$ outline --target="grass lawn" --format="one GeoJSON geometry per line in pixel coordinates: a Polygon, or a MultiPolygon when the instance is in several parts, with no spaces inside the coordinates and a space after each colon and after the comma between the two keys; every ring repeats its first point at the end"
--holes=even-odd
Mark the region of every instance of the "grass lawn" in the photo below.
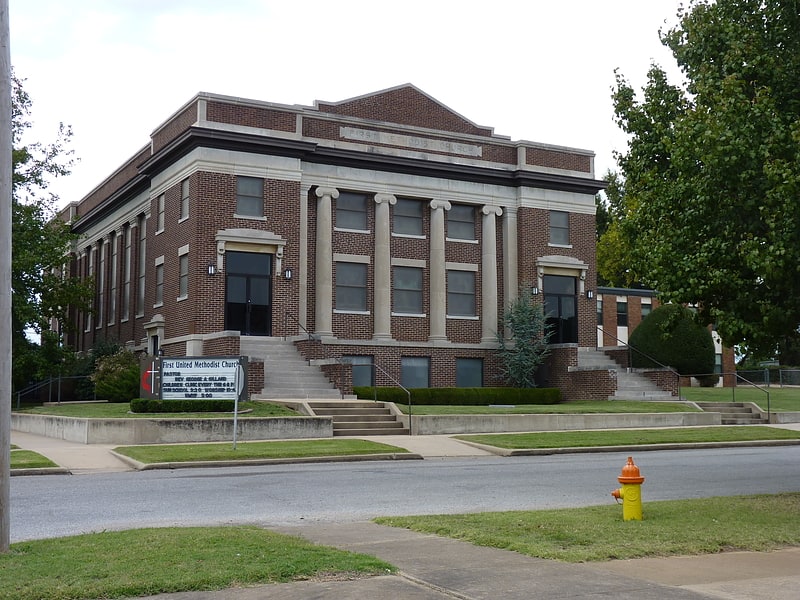
{"type": "Polygon", "coordinates": [[[59,466],[38,453],[32,451],[12,448],[10,455],[10,465],[11,469],[46,468],[59,466]]]}
{"type": "Polygon", "coordinates": [[[529,556],[572,562],[597,561],[655,556],[687,555],[735,551],[766,551],[783,547],[800,545],[800,493],[789,493],[770,496],[749,496],[676,501],[647,502],[645,489],[644,520],[623,522],[621,506],[613,504],[586,508],[558,510],[378,518],[375,522],[463,540],[479,545],[512,550],[529,556]]]}
{"type": "MultiPolygon", "coordinates": [[[[201,413],[131,413],[129,403],[66,403],[58,405],[39,406],[23,409],[14,412],[87,418],[180,418],[233,419],[232,413],[205,412],[201,413]]],[[[298,413],[282,405],[260,402],[246,402],[239,405],[241,411],[250,411],[245,413],[240,413],[239,418],[287,416],[298,416],[298,413]]]]}
{"type": "MultiPolygon", "coordinates": [[[[411,412],[415,415],[472,414],[585,414],[608,413],[658,413],[681,412],[697,412],[696,408],[677,402],[599,401],[574,401],[551,405],[477,406],[417,405],[412,405],[411,412]]],[[[408,414],[408,405],[396,404],[403,413],[408,414]]]]}
{"type": "Polygon", "coordinates": [[[269,459],[397,453],[407,453],[408,450],[390,445],[357,439],[322,439],[320,440],[306,440],[263,442],[239,442],[235,451],[230,443],[200,444],[177,444],[117,447],[115,451],[143,463],[180,462],[193,461],[221,461],[255,459],[269,459]]]}
{"type": "Polygon", "coordinates": [[[217,528],[171,528],[108,532],[12,544],[10,552],[0,556],[0,600],[52,600],[133,597],[191,590],[215,590],[259,584],[339,577],[357,578],[394,572],[392,566],[373,557],[342,551],[252,527],[221,527],[217,528]]]}
{"type": "Polygon", "coordinates": [[[800,431],[789,430],[763,426],[715,426],[706,427],[649,429],[595,430],[507,434],[491,434],[454,436],[458,439],[509,449],[520,449],[632,445],[667,443],[717,442],[800,439],[800,431]]]}
{"type": "MultiPolygon", "coordinates": [[[[760,389],[749,386],[740,386],[736,388],[715,388],[685,387],[681,388],[681,395],[688,400],[698,402],[755,402],[762,410],[767,411],[767,395],[760,389]]],[[[800,388],[780,387],[771,386],[763,389],[769,390],[770,410],[774,412],[791,412],[800,411],[800,388]]]]}

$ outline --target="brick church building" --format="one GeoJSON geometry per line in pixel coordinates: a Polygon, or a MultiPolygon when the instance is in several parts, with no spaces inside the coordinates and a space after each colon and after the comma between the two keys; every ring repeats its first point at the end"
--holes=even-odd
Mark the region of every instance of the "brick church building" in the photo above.
{"type": "MultiPolygon", "coordinates": [[[[510,139],[468,119],[409,84],[337,102],[318,101],[312,106],[285,105],[200,92],[153,131],[147,144],[80,201],[70,204],[63,213],[80,236],[71,265],[72,274],[96,281],[93,314],[74,314],[78,327],[64,341],[81,352],[103,339],[116,340],[139,352],[174,356],[248,355],[253,366],[261,361],[247,342],[293,341],[296,349],[321,363],[345,359],[353,364],[353,383],[416,387],[499,386],[496,356],[498,319],[523,284],[531,287],[549,311],[555,332],[545,384],[558,385],[570,397],[570,366],[577,365],[578,348],[597,346],[594,195],[605,185],[595,177],[592,151],[510,139]]],[[[263,374],[265,392],[270,386],[269,372],[263,374]]]]}

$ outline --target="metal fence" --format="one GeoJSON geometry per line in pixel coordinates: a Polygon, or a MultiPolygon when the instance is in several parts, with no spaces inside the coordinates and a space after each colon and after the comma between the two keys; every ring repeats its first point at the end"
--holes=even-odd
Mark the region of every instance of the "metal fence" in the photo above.
{"type": "Polygon", "coordinates": [[[786,386],[800,386],[800,369],[760,369],[756,370],[737,370],[737,374],[751,382],[768,387],[774,385],[781,387],[786,386]]]}

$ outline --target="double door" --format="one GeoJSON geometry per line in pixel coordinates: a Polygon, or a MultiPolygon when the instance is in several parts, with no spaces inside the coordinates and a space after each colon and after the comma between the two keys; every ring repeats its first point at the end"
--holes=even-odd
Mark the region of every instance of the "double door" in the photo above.
{"type": "Polygon", "coordinates": [[[272,335],[272,254],[237,252],[228,251],[226,255],[226,298],[225,329],[239,331],[242,335],[261,336],[272,335]]]}

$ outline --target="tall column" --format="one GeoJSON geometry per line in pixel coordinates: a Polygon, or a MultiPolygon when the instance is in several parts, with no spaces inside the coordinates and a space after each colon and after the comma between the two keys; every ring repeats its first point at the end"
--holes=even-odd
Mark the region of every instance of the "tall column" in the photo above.
{"type": "Polygon", "coordinates": [[[430,271],[430,330],[429,341],[446,340],[446,274],[445,251],[445,210],[449,210],[451,206],[450,202],[439,200],[430,201],[431,215],[430,271]]]}
{"type": "Polygon", "coordinates": [[[317,206],[315,271],[315,332],[321,336],[332,336],[333,285],[332,242],[332,199],[338,198],[340,192],[334,188],[319,187],[314,191],[318,199],[317,206]]]}
{"type": "MultiPolygon", "coordinates": [[[[300,189],[299,205],[300,209],[299,216],[298,261],[297,283],[298,287],[297,308],[297,318],[299,323],[302,327],[307,329],[308,325],[307,321],[309,258],[308,218],[309,206],[309,195],[310,187],[306,185],[302,185],[300,189]]],[[[290,325],[290,331],[292,331],[294,326],[290,325]]],[[[295,333],[300,333],[300,331],[295,331],[295,333]]]]}
{"type": "MultiPolygon", "coordinates": [[[[518,296],[519,286],[518,235],[517,207],[506,208],[503,223],[503,262],[504,284],[504,300],[505,304],[504,309],[510,305],[518,296]]],[[[505,335],[508,337],[510,331],[506,330],[505,335]]]]}
{"type": "Polygon", "coordinates": [[[373,197],[376,205],[375,244],[374,283],[374,313],[373,336],[375,340],[391,340],[391,267],[390,244],[391,237],[390,226],[390,206],[396,204],[397,200],[395,196],[390,194],[380,193],[373,197]]]}
{"type": "Polygon", "coordinates": [[[483,216],[482,223],[482,312],[481,316],[482,330],[482,343],[489,343],[494,342],[496,338],[498,320],[497,297],[498,282],[496,241],[496,217],[501,216],[503,212],[500,207],[486,205],[480,210],[483,216]]]}

